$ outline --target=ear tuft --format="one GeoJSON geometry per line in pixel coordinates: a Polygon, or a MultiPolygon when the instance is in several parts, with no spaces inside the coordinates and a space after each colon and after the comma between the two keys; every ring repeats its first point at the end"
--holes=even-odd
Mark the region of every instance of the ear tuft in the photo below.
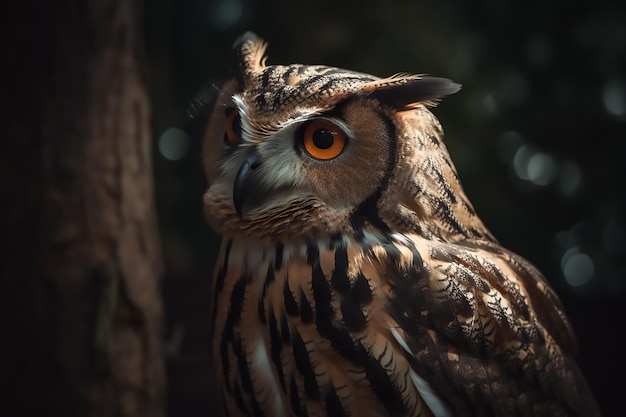
{"type": "Polygon", "coordinates": [[[264,56],[267,44],[253,32],[249,31],[241,35],[234,43],[231,50],[231,63],[230,70],[231,74],[243,89],[246,79],[251,72],[256,72],[261,68],[265,66],[265,60],[264,56]]]}
{"type": "Polygon", "coordinates": [[[409,109],[418,105],[435,106],[444,97],[456,93],[461,89],[461,85],[445,78],[433,77],[421,75],[415,75],[399,74],[394,76],[376,81],[366,84],[361,91],[383,103],[398,110],[409,109]]]}

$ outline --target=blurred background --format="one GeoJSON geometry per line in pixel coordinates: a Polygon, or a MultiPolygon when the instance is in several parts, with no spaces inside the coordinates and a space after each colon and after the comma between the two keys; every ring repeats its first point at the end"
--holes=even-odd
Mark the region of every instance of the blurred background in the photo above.
{"type": "Polygon", "coordinates": [[[451,78],[465,87],[434,110],[446,132],[445,140],[469,196],[482,218],[502,244],[534,262],[545,274],[562,299],[579,338],[581,366],[606,416],[619,412],[623,388],[625,326],[620,314],[626,300],[626,218],[625,214],[626,146],[626,16],[624,2],[603,0],[593,2],[539,1],[339,1],[319,0],[314,2],[235,0],[145,0],[144,6],[149,82],[152,102],[157,206],[166,268],[163,289],[167,314],[169,409],[172,416],[212,415],[215,409],[211,379],[209,327],[212,266],[219,241],[203,220],[201,197],[206,184],[201,170],[199,141],[184,134],[185,110],[197,91],[206,83],[219,85],[226,79],[230,46],[237,36],[249,29],[269,41],[268,63],[328,64],[383,76],[401,72],[425,73],[451,78]]]}

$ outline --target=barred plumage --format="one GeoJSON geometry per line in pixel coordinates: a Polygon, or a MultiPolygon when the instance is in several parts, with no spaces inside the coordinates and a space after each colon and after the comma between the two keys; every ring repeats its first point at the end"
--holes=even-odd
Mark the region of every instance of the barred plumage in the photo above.
{"type": "Polygon", "coordinates": [[[426,107],[460,88],[449,80],[402,74],[382,80],[369,75],[323,66],[266,66],[264,44],[252,34],[246,34],[234,44],[232,69],[234,78],[222,88],[205,134],[205,166],[210,186],[204,199],[207,218],[224,239],[215,270],[213,332],[215,363],[224,410],[228,416],[458,416],[517,415],[534,416],[599,415],[597,407],[573,358],[576,344],[561,304],[543,276],[525,260],[501,247],[476,215],[459,182],[458,176],[443,143],[441,126],[426,107]]]}

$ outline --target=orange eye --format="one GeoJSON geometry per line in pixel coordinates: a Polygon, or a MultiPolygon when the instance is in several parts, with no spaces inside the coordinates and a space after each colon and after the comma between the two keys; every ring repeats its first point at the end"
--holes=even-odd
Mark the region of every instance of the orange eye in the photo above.
{"type": "Polygon", "coordinates": [[[224,135],[224,143],[229,146],[235,146],[241,143],[241,121],[239,113],[233,108],[229,108],[225,111],[227,119],[226,128],[224,135]]]}
{"type": "Polygon", "coordinates": [[[347,143],[347,137],[343,130],[336,125],[326,120],[314,120],[306,126],[303,135],[303,146],[305,151],[312,157],[321,160],[330,160],[340,155],[344,149],[347,143]]]}

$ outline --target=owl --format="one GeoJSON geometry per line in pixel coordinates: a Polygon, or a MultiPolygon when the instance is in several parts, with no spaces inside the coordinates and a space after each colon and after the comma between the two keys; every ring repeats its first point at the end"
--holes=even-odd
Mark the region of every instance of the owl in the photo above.
{"type": "Polygon", "coordinates": [[[400,73],[387,78],[321,65],[266,65],[266,43],[250,32],[234,42],[230,66],[232,79],[218,89],[203,137],[203,162],[209,184],[203,199],[207,220],[223,238],[214,273],[212,341],[219,394],[225,416],[598,416],[599,410],[574,359],[576,346],[572,330],[559,299],[540,272],[526,260],[501,246],[477,215],[462,188],[459,177],[442,140],[442,127],[429,109],[461,87],[448,79],[400,73]]]}

